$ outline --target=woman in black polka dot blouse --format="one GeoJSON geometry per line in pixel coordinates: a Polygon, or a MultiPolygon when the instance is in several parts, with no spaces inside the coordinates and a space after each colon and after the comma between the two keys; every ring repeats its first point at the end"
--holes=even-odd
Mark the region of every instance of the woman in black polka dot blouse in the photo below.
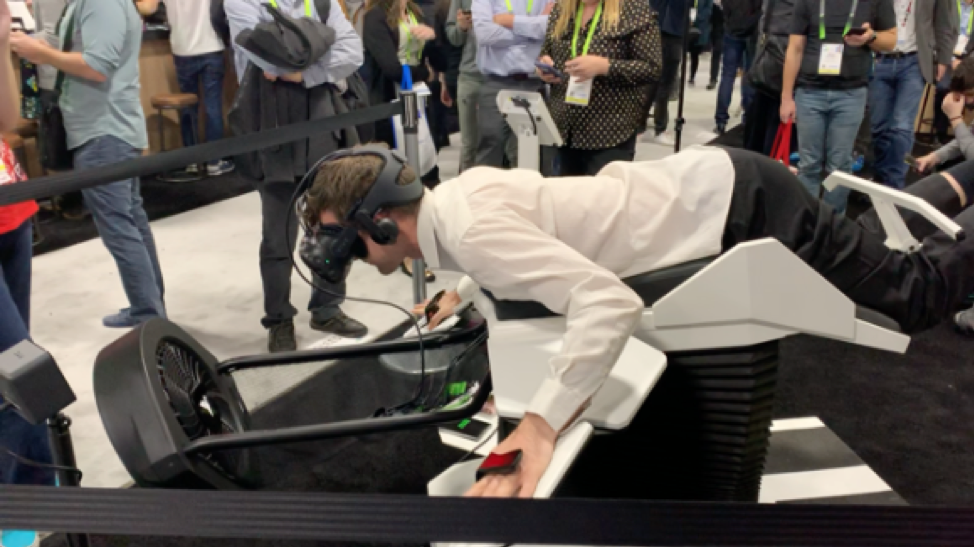
{"type": "Polygon", "coordinates": [[[560,71],[561,78],[538,69],[539,77],[552,85],[549,109],[566,145],[558,151],[562,176],[593,175],[610,162],[633,160],[637,135],[645,128],[646,104],[661,72],[662,46],[657,18],[648,0],[560,0],[549,16],[547,33],[539,61],[560,71]]]}

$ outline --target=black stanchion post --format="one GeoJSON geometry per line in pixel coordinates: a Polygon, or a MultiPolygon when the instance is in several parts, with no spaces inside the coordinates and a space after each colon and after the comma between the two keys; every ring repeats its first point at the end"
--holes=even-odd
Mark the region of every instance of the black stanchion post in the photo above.
{"type": "MultiPolygon", "coordinates": [[[[404,110],[402,119],[404,134],[404,142],[407,160],[419,177],[421,169],[418,135],[420,102],[415,90],[401,91],[404,110]]],[[[413,294],[415,303],[423,302],[426,298],[425,264],[423,260],[414,260],[412,267],[413,294]]]]}
{"type": "MultiPolygon", "coordinates": [[[[70,433],[71,420],[61,412],[57,415],[47,420],[48,434],[51,449],[52,461],[59,468],[55,471],[58,486],[69,487],[80,487],[79,477],[76,471],[77,465],[70,433]]],[[[89,537],[85,534],[67,534],[66,536],[70,547],[89,547],[89,537]]]]}
{"type": "Polygon", "coordinates": [[[677,153],[681,150],[683,128],[686,120],[683,118],[685,98],[686,76],[687,69],[690,31],[691,26],[690,11],[693,0],[686,0],[685,19],[685,26],[683,38],[683,50],[681,54],[681,64],[679,88],[678,109],[674,127],[675,137],[674,152],[677,153]]]}

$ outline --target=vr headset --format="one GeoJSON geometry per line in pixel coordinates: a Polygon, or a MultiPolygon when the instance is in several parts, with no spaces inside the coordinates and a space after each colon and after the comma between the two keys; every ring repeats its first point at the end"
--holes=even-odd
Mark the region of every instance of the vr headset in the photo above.
{"type": "Polygon", "coordinates": [[[373,241],[380,245],[390,245],[395,243],[399,234],[399,228],[394,220],[387,218],[376,221],[375,216],[380,210],[405,205],[419,200],[425,191],[419,177],[404,185],[396,184],[400,174],[407,163],[406,159],[398,153],[381,146],[370,145],[353,149],[341,150],[326,156],[313,166],[300,182],[295,193],[297,216],[302,225],[303,234],[299,249],[299,254],[303,262],[319,277],[332,284],[340,283],[348,276],[353,258],[366,258],[368,253],[366,244],[359,235],[360,231],[366,231],[373,241]],[[348,157],[365,155],[375,156],[383,160],[380,173],[364,198],[353,204],[342,224],[307,224],[302,213],[307,208],[307,191],[314,182],[321,167],[329,162],[348,157]]]}

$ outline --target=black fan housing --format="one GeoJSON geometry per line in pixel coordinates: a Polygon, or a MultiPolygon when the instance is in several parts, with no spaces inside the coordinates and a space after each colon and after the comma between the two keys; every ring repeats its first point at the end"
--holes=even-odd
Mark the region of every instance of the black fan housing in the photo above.
{"type": "Polygon", "coordinates": [[[221,451],[187,456],[181,450],[192,441],[209,436],[247,431],[249,424],[248,415],[232,377],[216,373],[217,360],[187,333],[168,320],[156,319],[144,323],[102,350],[96,359],[94,371],[94,389],[97,406],[107,433],[118,455],[137,485],[180,488],[235,488],[253,486],[257,481],[255,456],[248,450],[221,451]]]}

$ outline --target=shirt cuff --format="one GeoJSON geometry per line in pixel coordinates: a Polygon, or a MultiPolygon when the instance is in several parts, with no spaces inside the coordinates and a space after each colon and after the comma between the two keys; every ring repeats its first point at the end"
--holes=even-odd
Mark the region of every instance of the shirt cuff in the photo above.
{"type": "Polygon", "coordinates": [[[479,286],[468,276],[463,276],[459,282],[456,290],[460,297],[462,304],[472,301],[477,291],[479,291],[479,286]]]}
{"type": "Polygon", "coordinates": [[[83,52],[82,57],[85,63],[91,68],[105,77],[108,78],[112,75],[114,68],[109,65],[109,63],[105,62],[98,58],[88,53],[83,52]]]}
{"type": "Polygon", "coordinates": [[[563,431],[572,419],[583,406],[587,406],[588,398],[580,395],[553,378],[545,378],[526,411],[541,416],[557,433],[563,431]]]}
{"type": "Polygon", "coordinates": [[[532,37],[534,33],[535,22],[534,22],[532,17],[528,16],[515,16],[511,31],[518,36],[532,37]]]}

